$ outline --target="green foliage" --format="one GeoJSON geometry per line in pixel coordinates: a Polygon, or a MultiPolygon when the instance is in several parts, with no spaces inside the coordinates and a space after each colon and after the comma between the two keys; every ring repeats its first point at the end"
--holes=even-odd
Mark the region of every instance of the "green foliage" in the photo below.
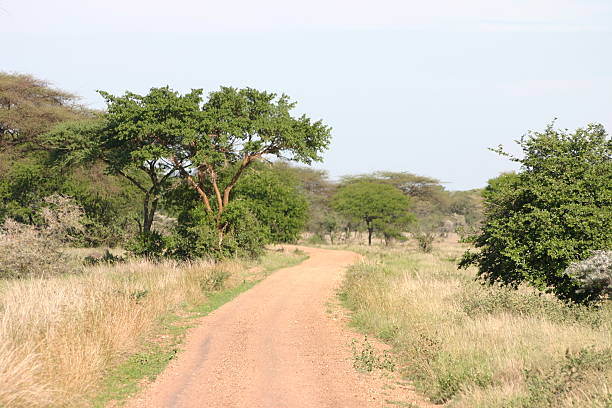
{"type": "Polygon", "coordinates": [[[237,199],[228,206],[221,219],[222,230],[220,235],[215,219],[201,207],[196,207],[186,211],[180,216],[176,233],[166,239],[167,246],[166,255],[180,259],[191,259],[201,257],[206,258],[221,259],[229,257],[242,257],[255,258],[262,254],[269,239],[270,230],[259,222],[250,209],[246,202],[237,199]]]}
{"type": "Polygon", "coordinates": [[[530,133],[518,142],[524,153],[524,158],[510,158],[522,164],[519,174],[506,174],[490,181],[484,193],[485,217],[482,233],[474,240],[479,252],[467,252],[460,264],[463,268],[472,265],[478,266],[480,279],[492,283],[499,283],[515,287],[524,281],[540,289],[554,292],[559,298],[576,302],[588,302],[594,299],[591,294],[580,290],[580,283],[564,271],[573,262],[585,259],[595,251],[612,248],[612,210],[612,142],[601,125],[592,125],[571,133],[553,129],[552,124],[542,133],[530,133]]]}
{"type": "Polygon", "coordinates": [[[130,241],[126,247],[126,249],[136,256],[140,256],[153,259],[158,258],[163,255],[166,246],[163,238],[161,234],[155,231],[151,231],[147,233],[143,232],[138,234],[135,238],[130,241]]]}
{"type": "Polygon", "coordinates": [[[349,219],[359,222],[364,222],[368,231],[369,244],[371,244],[372,232],[377,231],[384,233],[392,228],[398,230],[412,222],[413,218],[409,212],[410,200],[398,189],[390,185],[372,181],[358,180],[347,184],[339,189],[332,199],[332,207],[349,219]]]}
{"type": "Polygon", "coordinates": [[[61,182],[55,174],[48,172],[42,162],[33,157],[26,159],[20,160],[12,164],[8,171],[0,176],[0,219],[11,218],[21,223],[36,224],[41,222],[40,211],[44,203],[44,197],[52,194],[61,182]]]}
{"type": "Polygon", "coordinates": [[[322,240],[325,235],[330,235],[330,240],[334,240],[338,233],[346,227],[347,223],[344,219],[331,208],[331,198],[338,185],[329,181],[326,171],[305,167],[293,166],[284,161],[274,162],[273,170],[284,178],[289,178],[297,180],[298,186],[308,201],[308,214],[306,226],[306,230],[321,237],[322,240]]]}
{"type": "Polygon", "coordinates": [[[9,74],[0,72],[0,151],[7,149],[15,153],[37,148],[33,143],[37,141],[37,137],[47,131],[54,125],[63,121],[81,118],[87,115],[86,111],[76,104],[77,96],[60,90],[51,88],[48,82],[40,80],[28,75],[16,74],[9,74]]]}
{"type": "Polygon", "coordinates": [[[135,200],[136,193],[133,188],[115,177],[104,175],[97,163],[91,164],[87,174],[77,169],[64,172],[47,164],[44,153],[37,153],[13,162],[7,172],[0,175],[0,220],[11,218],[23,223],[39,226],[42,222],[41,211],[44,206],[44,198],[54,193],[72,197],[84,212],[83,223],[85,227],[74,244],[89,246],[97,246],[101,245],[114,246],[122,243],[133,228],[133,220],[138,210],[135,200]]]}
{"type": "Polygon", "coordinates": [[[308,203],[302,193],[297,187],[297,181],[282,175],[268,168],[259,168],[246,174],[236,188],[234,194],[235,198],[244,201],[246,205],[262,225],[266,225],[270,231],[270,243],[296,242],[305,225],[308,212],[308,203]]]}
{"type": "Polygon", "coordinates": [[[65,166],[80,165],[96,160],[106,163],[106,173],[121,176],[134,185],[142,193],[142,220],[140,226],[141,232],[149,234],[162,195],[169,185],[170,177],[176,173],[176,165],[172,161],[176,154],[170,147],[175,145],[186,138],[192,137],[199,127],[201,90],[195,90],[183,96],[166,87],[151,89],[150,93],[144,96],[128,92],[123,96],[117,97],[102,91],[98,92],[106,99],[108,112],[88,121],[69,122],[61,124],[45,135],[44,143],[52,148],[56,160],[65,166]]]}
{"type": "Polygon", "coordinates": [[[382,354],[377,352],[368,340],[367,335],[363,341],[360,348],[355,338],[351,341],[351,346],[353,357],[353,367],[360,371],[367,372],[371,372],[375,369],[384,369],[393,372],[395,369],[395,363],[390,353],[385,350],[382,354]]]}

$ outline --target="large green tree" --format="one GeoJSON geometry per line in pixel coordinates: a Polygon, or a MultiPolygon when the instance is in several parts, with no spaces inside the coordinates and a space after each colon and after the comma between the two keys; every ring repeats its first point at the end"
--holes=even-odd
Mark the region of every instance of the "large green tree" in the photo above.
{"type": "Polygon", "coordinates": [[[320,153],[328,147],[331,130],[320,121],[312,121],[304,115],[296,118],[290,114],[295,105],[287,96],[250,89],[223,88],[213,93],[204,102],[201,89],[182,95],[165,87],[152,89],[144,96],[129,92],[119,97],[100,92],[107,102],[108,111],[96,120],[59,126],[45,139],[69,160],[82,162],[96,158],[107,163],[109,172],[126,177],[143,192],[143,232],[149,232],[159,200],[168,180],[174,175],[181,176],[198,195],[206,213],[214,220],[222,242],[225,229],[223,214],[230,203],[232,191],[246,169],[259,160],[276,157],[307,163],[321,159],[320,153]]]}
{"type": "Polygon", "coordinates": [[[321,154],[328,146],[331,138],[330,129],[320,121],[313,121],[304,115],[297,117],[292,116],[291,112],[296,105],[288,96],[261,91],[250,88],[240,89],[223,87],[218,91],[212,92],[202,109],[201,120],[197,131],[185,136],[175,144],[166,146],[173,151],[172,161],[181,174],[198,194],[206,211],[214,216],[220,224],[223,212],[230,203],[232,191],[245,170],[257,161],[271,157],[276,157],[309,164],[314,161],[321,161],[321,154]],[[223,172],[230,177],[222,177],[223,172]]]}
{"type": "Polygon", "coordinates": [[[171,177],[177,173],[178,166],[189,166],[181,160],[176,161],[177,153],[173,148],[198,132],[202,121],[200,108],[202,91],[196,89],[185,95],[181,95],[167,87],[153,89],[145,96],[129,92],[119,98],[104,92],[100,92],[107,102],[107,112],[87,121],[67,122],[59,125],[46,135],[44,140],[47,145],[54,148],[56,156],[66,165],[82,165],[98,160],[106,164],[108,173],[121,176],[134,185],[142,194],[142,217],[140,228],[142,233],[149,234],[163,193],[168,186],[171,177]]]}
{"type": "Polygon", "coordinates": [[[332,207],[346,217],[364,223],[368,233],[368,244],[371,245],[373,233],[377,231],[383,234],[396,233],[412,222],[413,217],[410,211],[410,199],[397,188],[389,184],[365,180],[355,180],[339,188],[332,200],[332,207]]]}
{"type": "Polygon", "coordinates": [[[506,174],[490,181],[484,193],[485,216],[481,234],[474,239],[477,252],[467,252],[460,266],[476,265],[479,269],[479,275],[484,281],[517,287],[523,281],[543,290],[554,292],[559,298],[579,302],[589,301],[587,293],[580,291],[578,282],[564,271],[573,262],[585,259],[596,250],[612,249],[612,142],[602,125],[591,125],[573,132],[555,130],[551,124],[542,132],[531,132],[518,141],[524,157],[512,157],[499,148],[498,152],[521,164],[518,174],[506,174]]]}

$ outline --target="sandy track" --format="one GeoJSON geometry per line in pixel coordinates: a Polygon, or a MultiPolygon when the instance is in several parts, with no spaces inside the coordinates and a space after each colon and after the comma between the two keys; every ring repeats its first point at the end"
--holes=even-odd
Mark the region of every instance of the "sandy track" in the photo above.
{"type": "Polygon", "coordinates": [[[311,257],[299,265],[278,271],[256,286],[202,319],[200,325],[189,332],[184,351],[146,390],[128,403],[127,407],[195,407],[244,408],[376,407],[389,406],[383,402],[387,397],[381,389],[380,379],[372,375],[360,374],[353,369],[349,343],[354,336],[343,323],[332,319],[326,311],[326,302],[333,299],[346,267],[359,259],[357,253],[300,247],[311,257]]]}

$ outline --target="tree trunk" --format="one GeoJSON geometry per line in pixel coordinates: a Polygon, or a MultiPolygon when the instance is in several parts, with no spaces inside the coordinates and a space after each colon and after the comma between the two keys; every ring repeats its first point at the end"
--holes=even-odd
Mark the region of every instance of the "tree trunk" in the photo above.
{"type": "Polygon", "coordinates": [[[146,193],[143,202],[143,215],[142,234],[148,234],[151,232],[155,214],[158,206],[159,198],[155,195],[151,201],[151,197],[150,193],[146,193]]]}
{"type": "Polygon", "coordinates": [[[146,235],[150,233],[151,228],[153,220],[152,220],[150,208],[149,203],[150,205],[150,196],[149,194],[145,194],[145,196],[143,200],[143,224],[142,233],[146,235]]]}

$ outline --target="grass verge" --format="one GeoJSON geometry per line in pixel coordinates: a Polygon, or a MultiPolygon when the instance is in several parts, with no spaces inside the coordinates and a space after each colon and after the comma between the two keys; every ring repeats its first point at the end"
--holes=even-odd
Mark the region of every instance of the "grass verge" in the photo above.
{"type": "Polygon", "coordinates": [[[231,261],[215,264],[204,262],[181,264],[172,262],[156,263],[136,261],[123,264],[94,266],[81,275],[59,276],[54,278],[4,281],[0,287],[0,407],[70,407],[105,406],[111,401],[119,403],[137,391],[142,383],[155,378],[177,354],[187,329],[192,326],[197,318],[206,315],[254,285],[275,269],[299,263],[306,258],[303,254],[269,252],[256,267],[240,261],[231,261]]]}
{"type": "Polygon", "coordinates": [[[608,304],[598,309],[566,305],[547,295],[541,295],[528,288],[514,290],[483,286],[474,281],[475,271],[457,271],[456,262],[465,247],[456,243],[446,242],[428,255],[406,247],[386,248],[358,248],[367,258],[366,262],[353,266],[349,271],[340,297],[352,312],[351,321],[354,326],[391,344],[401,373],[413,381],[418,390],[435,403],[445,403],[448,407],[479,408],[612,407],[612,395],[609,387],[612,377],[612,306],[608,304]]]}

